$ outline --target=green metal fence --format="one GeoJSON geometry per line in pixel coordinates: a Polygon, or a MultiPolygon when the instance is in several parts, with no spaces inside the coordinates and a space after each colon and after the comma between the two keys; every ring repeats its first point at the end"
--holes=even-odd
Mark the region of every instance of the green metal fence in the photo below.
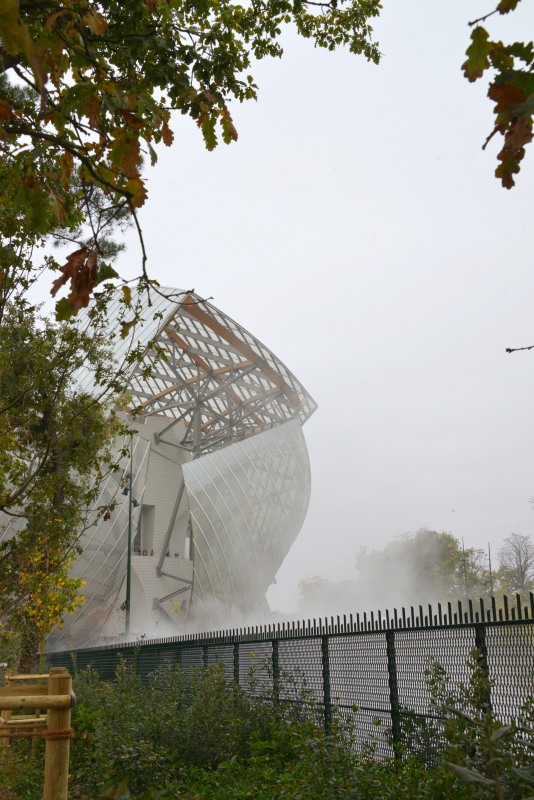
{"type": "Polygon", "coordinates": [[[478,651],[480,664],[492,681],[490,702],[496,715],[506,724],[517,716],[523,703],[533,692],[534,660],[534,596],[531,592],[527,604],[517,595],[512,603],[506,596],[498,608],[495,600],[422,607],[376,614],[372,613],[238,629],[141,641],[135,644],[116,644],[103,647],[48,654],[49,665],[80,669],[91,664],[104,678],[112,679],[120,658],[133,665],[142,679],[163,664],[179,665],[185,669],[223,662],[228,678],[246,686],[252,669],[254,673],[254,691],[293,701],[310,703],[320,715],[327,731],[335,717],[352,722],[361,746],[372,744],[378,755],[392,755],[407,729],[419,724],[431,725],[438,732],[441,721],[432,704],[426,673],[431,660],[435,660],[445,669],[451,687],[469,679],[467,660],[475,647],[478,651]]]}

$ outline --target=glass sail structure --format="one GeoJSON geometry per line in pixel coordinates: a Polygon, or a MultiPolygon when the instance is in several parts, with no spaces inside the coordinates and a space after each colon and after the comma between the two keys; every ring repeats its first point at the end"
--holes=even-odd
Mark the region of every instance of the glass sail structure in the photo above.
{"type": "MultiPolygon", "coordinates": [[[[131,635],[165,635],[204,626],[213,627],[243,621],[265,609],[265,594],[304,521],[310,494],[310,469],[302,428],[317,406],[300,382],[266,346],[227,315],[192,292],[163,288],[133,299],[141,318],[124,339],[120,337],[121,323],[133,315],[121,292],[109,309],[105,326],[131,407],[126,419],[132,430],[132,455],[102,488],[98,506],[114,497],[118,500],[109,520],[101,520],[81,536],[82,552],[73,571],[87,581],[85,605],[53,635],[51,643],[58,650],[124,637],[128,538],[131,542],[131,635]],[[132,494],[121,494],[125,472],[132,473],[132,494]]],[[[87,372],[79,378],[81,387],[92,390],[92,376],[87,372]]],[[[80,323],[91,325],[88,315],[80,323]]]]}

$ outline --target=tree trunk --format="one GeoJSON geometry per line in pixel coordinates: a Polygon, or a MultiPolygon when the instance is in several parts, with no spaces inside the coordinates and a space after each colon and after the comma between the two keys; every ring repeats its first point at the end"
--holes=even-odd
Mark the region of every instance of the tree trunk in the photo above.
{"type": "Polygon", "coordinates": [[[39,637],[37,631],[26,628],[21,638],[21,648],[17,668],[18,674],[31,674],[35,669],[39,645],[39,637]]]}

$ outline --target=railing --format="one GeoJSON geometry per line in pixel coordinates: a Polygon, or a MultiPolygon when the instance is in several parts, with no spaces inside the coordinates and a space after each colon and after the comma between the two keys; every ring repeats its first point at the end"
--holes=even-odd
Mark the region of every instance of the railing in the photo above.
{"type": "Polygon", "coordinates": [[[432,708],[431,694],[425,674],[432,659],[444,668],[451,686],[468,681],[469,673],[466,663],[474,647],[478,650],[480,664],[492,680],[491,701],[496,715],[505,723],[517,717],[522,704],[532,692],[534,669],[534,596],[531,592],[527,604],[518,595],[512,604],[506,596],[498,607],[495,600],[431,606],[332,618],[220,631],[207,634],[193,634],[75,651],[49,654],[49,664],[81,668],[92,664],[104,678],[113,678],[120,657],[135,667],[142,679],[163,664],[181,665],[185,669],[222,662],[228,678],[246,686],[249,673],[254,670],[256,692],[266,691],[276,697],[296,700],[304,694],[320,713],[327,731],[335,717],[353,721],[361,744],[372,742],[378,754],[391,755],[396,752],[407,722],[438,720],[432,708]]]}

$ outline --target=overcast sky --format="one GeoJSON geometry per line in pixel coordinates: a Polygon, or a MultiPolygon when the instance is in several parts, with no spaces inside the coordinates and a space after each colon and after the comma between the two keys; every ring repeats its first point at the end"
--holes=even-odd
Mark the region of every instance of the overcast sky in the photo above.
{"type": "MultiPolygon", "coordinates": [[[[530,146],[515,189],[506,192],[494,177],[498,137],[485,153],[480,149],[493,124],[492,104],[486,97],[487,83],[468,84],[460,69],[469,40],[468,21],[492,9],[492,1],[385,0],[383,14],[374,27],[384,57],[379,67],[342,51],[331,53],[315,50],[309,42],[288,35],[284,60],[261,62],[254,71],[260,88],[259,102],[233,108],[240,141],[208,153],[192,120],[174,119],[175,146],[160,153],[160,164],[149,174],[149,201],[141,216],[148,249],[150,274],[164,284],[196,290],[255,334],[288,365],[320,405],[305,429],[312,469],[312,497],[307,520],[269,595],[272,607],[288,611],[296,606],[298,580],[315,575],[341,579],[354,577],[354,556],[360,546],[381,547],[392,537],[425,526],[454,533],[468,546],[495,547],[510,533],[534,534],[534,513],[528,499],[534,494],[534,353],[505,354],[505,347],[534,344],[534,283],[533,240],[534,144],[530,146]]],[[[533,38],[534,7],[525,1],[513,15],[487,21],[497,39],[533,38]]],[[[133,235],[123,266],[136,270],[140,254],[133,235]]]]}

